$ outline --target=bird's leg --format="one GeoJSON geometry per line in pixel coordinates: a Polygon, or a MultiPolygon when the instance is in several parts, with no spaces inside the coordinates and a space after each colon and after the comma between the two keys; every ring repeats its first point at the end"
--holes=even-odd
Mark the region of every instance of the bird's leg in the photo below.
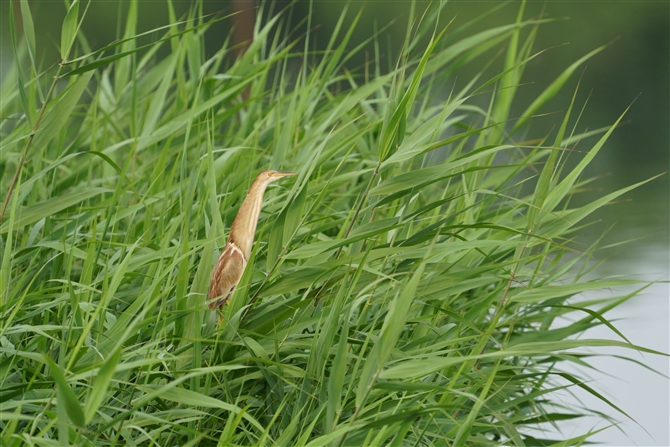
{"type": "Polygon", "coordinates": [[[220,310],[218,313],[218,316],[217,327],[220,327],[222,325],[223,319],[223,314],[220,310]]]}

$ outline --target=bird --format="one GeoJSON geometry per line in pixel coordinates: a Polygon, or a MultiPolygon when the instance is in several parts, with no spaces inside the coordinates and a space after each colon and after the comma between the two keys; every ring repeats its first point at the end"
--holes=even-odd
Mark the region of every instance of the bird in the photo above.
{"type": "MultiPolygon", "coordinates": [[[[253,246],[254,236],[262,206],[263,196],[268,185],[273,182],[285,177],[297,175],[291,172],[280,172],[273,170],[265,170],[258,175],[251,186],[232,224],[227,241],[215,265],[211,275],[207,301],[210,310],[215,311],[223,306],[231,297],[245,270],[253,246]]],[[[223,316],[219,315],[219,325],[223,316]]]]}

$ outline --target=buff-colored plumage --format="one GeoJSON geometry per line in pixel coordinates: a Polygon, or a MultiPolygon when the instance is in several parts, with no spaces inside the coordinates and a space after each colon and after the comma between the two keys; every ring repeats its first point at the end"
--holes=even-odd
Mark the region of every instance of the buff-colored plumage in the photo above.
{"type": "Polygon", "coordinates": [[[252,250],[255,232],[262,205],[263,196],[266,188],[269,184],[283,177],[295,175],[294,173],[285,173],[268,170],[260,173],[254,181],[233,222],[227,242],[218,259],[212,272],[207,300],[210,309],[215,310],[227,302],[241,278],[252,250]]]}

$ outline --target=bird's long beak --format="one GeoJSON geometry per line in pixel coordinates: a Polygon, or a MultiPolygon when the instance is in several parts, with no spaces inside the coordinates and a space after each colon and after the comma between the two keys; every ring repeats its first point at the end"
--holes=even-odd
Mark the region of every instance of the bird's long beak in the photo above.
{"type": "Polygon", "coordinates": [[[278,178],[292,176],[298,175],[296,174],[298,173],[286,172],[275,172],[268,175],[271,177],[276,178],[278,178]]]}

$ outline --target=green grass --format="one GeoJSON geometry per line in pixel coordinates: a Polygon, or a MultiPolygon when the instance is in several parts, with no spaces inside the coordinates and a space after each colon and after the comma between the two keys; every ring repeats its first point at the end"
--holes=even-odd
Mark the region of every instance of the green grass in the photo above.
{"type": "Polygon", "coordinates": [[[60,66],[41,68],[27,0],[19,1],[24,34],[11,29],[16,59],[3,78],[0,109],[2,196],[8,198],[0,226],[0,435],[3,445],[158,445],[331,446],[580,445],[591,434],[560,440],[561,423],[593,412],[561,403],[556,392],[589,393],[608,403],[619,419],[626,414],[580,378],[564,371],[566,365],[588,367],[590,356],[579,348],[609,346],[652,353],[631,343],[604,316],[636,293],[588,302],[573,297],[583,291],[645,284],[619,277],[587,281],[599,241],[587,247],[574,241],[590,214],[638,185],[633,185],[589,203],[574,197],[592,186],[582,173],[619,123],[593,133],[580,121],[576,90],[570,108],[557,116],[555,133],[532,136],[528,126],[597,49],[545,84],[546,88],[520,117],[509,114],[527,62],[542,55],[532,45],[543,20],[525,18],[522,5],[517,21],[473,35],[469,26],[438,28],[433,13],[411,15],[405,45],[395,66],[381,67],[377,35],[369,38],[376,51],[369,66],[348,70],[353,26],[343,15],[325,51],[314,52],[308,39],[294,40],[284,24],[286,13],[258,21],[255,40],[243,57],[232,61],[228,41],[210,58],[205,57],[204,38],[214,18],[203,18],[197,1],[187,17],[176,18],[168,1],[172,24],[147,35],[156,43],[136,46],[137,2],[131,2],[126,28],[117,42],[94,51],[78,30],[87,6],[74,2],[63,24],[60,66]],[[250,263],[218,329],[205,303],[210,274],[238,207],[256,173],[269,168],[300,173],[268,189],[250,263]],[[579,336],[599,324],[610,328],[613,340],[593,340],[579,336]],[[453,82],[464,63],[481,66],[479,77],[453,82]]]}

